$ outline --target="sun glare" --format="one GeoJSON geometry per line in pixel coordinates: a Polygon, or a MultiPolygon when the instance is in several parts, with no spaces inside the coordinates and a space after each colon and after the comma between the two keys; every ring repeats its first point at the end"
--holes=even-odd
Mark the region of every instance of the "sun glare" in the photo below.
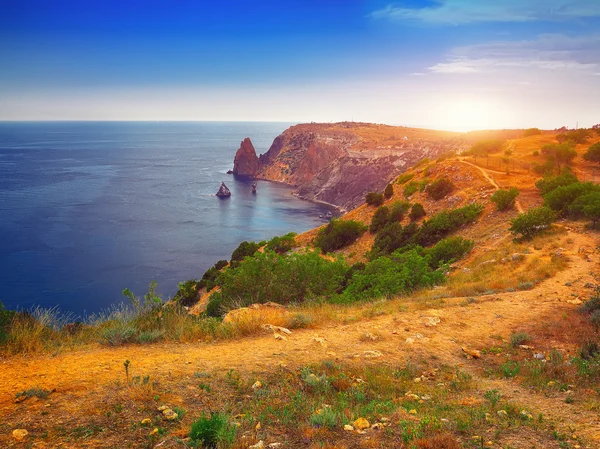
{"type": "Polygon", "coordinates": [[[441,106],[444,111],[444,121],[441,126],[445,129],[464,132],[473,130],[484,129],[498,128],[498,120],[501,116],[499,103],[495,99],[486,97],[478,98],[470,98],[454,98],[444,102],[443,101],[441,106]]]}

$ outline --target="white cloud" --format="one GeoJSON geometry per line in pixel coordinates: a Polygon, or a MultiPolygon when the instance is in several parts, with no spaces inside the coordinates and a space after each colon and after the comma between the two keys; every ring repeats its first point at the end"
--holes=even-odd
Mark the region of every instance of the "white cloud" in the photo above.
{"type": "Polygon", "coordinates": [[[377,19],[384,19],[402,21],[417,21],[435,24],[452,24],[457,25],[478,22],[524,22],[542,20],[559,21],[586,18],[600,17],[600,1],[596,0],[438,0],[435,6],[423,8],[413,8],[391,5],[371,13],[370,17],[377,19]]]}
{"type": "Polygon", "coordinates": [[[447,74],[469,74],[525,70],[530,72],[535,70],[552,71],[565,71],[573,73],[594,73],[600,69],[600,34],[575,37],[556,34],[540,35],[536,40],[524,41],[503,41],[460,47],[453,50],[444,61],[429,67],[429,72],[447,74]]]}

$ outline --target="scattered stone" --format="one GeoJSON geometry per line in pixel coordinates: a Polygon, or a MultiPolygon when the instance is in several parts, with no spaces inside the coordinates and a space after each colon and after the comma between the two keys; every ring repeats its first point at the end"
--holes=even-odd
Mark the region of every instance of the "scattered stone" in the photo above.
{"type": "Polygon", "coordinates": [[[416,409],[412,409],[409,411],[409,415],[410,414],[416,415],[417,413],[416,409]]]}
{"type": "Polygon", "coordinates": [[[527,345],[519,345],[520,350],[521,349],[528,350],[533,350],[534,348],[533,346],[527,345]]]}
{"type": "Polygon", "coordinates": [[[167,420],[175,420],[179,417],[178,414],[171,409],[167,408],[168,409],[163,410],[162,413],[167,420]]]}
{"type": "Polygon", "coordinates": [[[504,410],[500,410],[497,412],[498,416],[502,417],[506,417],[507,416],[507,412],[504,410]]]}
{"type": "Polygon", "coordinates": [[[362,430],[366,429],[370,427],[370,423],[364,418],[361,417],[356,420],[355,420],[353,424],[354,428],[359,429],[357,430],[362,430]]]}
{"type": "Polygon", "coordinates": [[[377,336],[370,333],[366,333],[364,336],[364,338],[372,341],[376,341],[378,338],[377,336]]]}
{"type": "Polygon", "coordinates": [[[274,333],[274,335],[273,335],[276,340],[287,341],[287,337],[286,337],[283,335],[278,333],[274,333]]]}
{"type": "Polygon", "coordinates": [[[384,425],[384,424],[379,422],[374,424],[371,427],[371,429],[376,430],[383,430],[385,426],[384,425]]]}
{"type": "Polygon", "coordinates": [[[377,358],[383,356],[383,355],[380,351],[374,350],[366,350],[368,351],[364,351],[364,357],[367,358],[377,358]]]}
{"type": "Polygon", "coordinates": [[[418,395],[408,392],[406,394],[405,392],[405,397],[406,397],[412,400],[418,400],[421,398],[418,395]]]}
{"type": "Polygon", "coordinates": [[[256,429],[257,431],[261,429],[261,422],[258,422],[255,427],[255,431],[256,429]]]}
{"type": "Polygon", "coordinates": [[[439,317],[427,317],[425,321],[424,325],[428,327],[433,327],[438,325],[441,321],[439,317]]]}
{"type": "Polygon", "coordinates": [[[345,424],[347,425],[344,425],[343,429],[346,431],[354,431],[354,427],[351,425],[345,424]]]}
{"type": "Polygon", "coordinates": [[[256,444],[249,446],[249,449],[263,449],[265,446],[265,444],[263,440],[259,440],[256,444]]]}
{"type": "Polygon", "coordinates": [[[276,448],[282,446],[282,443],[278,442],[273,442],[268,445],[269,448],[276,448]]]}
{"type": "Polygon", "coordinates": [[[481,358],[481,352],[477,350],[467,349],[469,348],[463,347],[462,346],[462,351],[470,358],[478,359],[481,358]]]}
{"type": "Polygon", "coordinates": [[[326,354],[333,357],[337,357],[337,354],[336,353],[332,351],[328,351],[326,354]]]}
{"type": "Polygon", "coordinates": [[[322,346],[326,346],[326,339],[321,337],[313,337],[313,341],[314,341],[322,346]]]}
{"type": "Polygon", "coordinates": [[[408,344],[414,344],[414,338],[410,337],[408,338],[407,338],[405,342],[408,344]]]}
{"type": "Polygon", "coordinates": [[[536,359],[541,360],[545,360],[545,358],[544,354],[540,353],[536,353],[532,356],[536,359]]]}
{"type": "Polygon", "coordinates": [[[149,434],[151,436],[158,434],[159,430],[158,428],[154,428],[149,434]]]}
{"type": "Polygon", "coordinates": [[[263,324],[261,327],[266,330],[276,332],[278,332],[282,334],[291,335],[292,331],[286,328],[269,324],[263,324]]]}
{"type": "Polygon", "coordinates": [[[142,425],[149,424],[152,422],[150,418],[144,418],[141,422],[142,425]]]}
{"type": "Polygon", "coordinates": [[[421,382],[421,378],[419,377],[415,378],[412,380],[416,383],[420,383],[421,382]]]}
{"type": "Polygon", "coordinates": [[[389,423],[390,421],[390,419],[386,417],[381,417],[380,420],[382,423],[389,423]]]}
{"type": "Polygon", "coordinates": [[[525,410],[521,410],[520,415],[525,418],[527,419],[531,419],[533,418],[532,414],[531,414],[525,410]]]}
{"type": "Polygon", "coordinates": [[[25,429],[15,429],[14,431],[13,429],[12,435],[14,439],[20,442],[24,440],[27,436],[30,433],[25,429]]]}
{"type": "Polygon", "coordinates": [[[261,382],[257,380],[252,386],[252,389],[255,390],[260,389],[262,387],[262,383],[261,382]]]}
{"type": "Polygon", "coordinates": [[[157,410],[162,412],[163,411],[169,409],[169,407],[165,405],[162,405],[158,407],[157,410]]]}

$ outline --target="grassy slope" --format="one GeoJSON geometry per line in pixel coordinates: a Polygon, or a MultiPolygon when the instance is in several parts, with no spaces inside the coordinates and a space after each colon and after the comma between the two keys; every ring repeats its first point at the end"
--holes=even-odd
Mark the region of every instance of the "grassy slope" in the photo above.
{"type": "MultiPolygon", "coordinates": [[[[596,447],[600,440],[598,388],[568,360],[594,331],[575,311],[576,303],[587,298],[599,266],[596,236],[585,229],[583,223],[562,223],[530,242],[513,243],[507,224],[517,211],[498,213],[488,199],[495,189],[489,177],[500,187],[516,186],[521,189],[520,204],[525,209],[542,203],[533,186],[537,176],[519,170],[509,173],[479,169],[455,158],[438,163],[424,164],[414,169],[414,182],[448,175],[458,188],[450,197],[434,203],[418,191],[409,200],[423,203],[429,216],[440,210],[479,201],[487,207],[476,224],[463,228],[458,234],[479,242],[468,258],[455,265],[447,285],[406,298],[345,307],[308,305],[294,312],[304,316],[311,329],[296,330],[284,341],[267,334],[239,341],[171,343],[104,348],[89,344],[85,350],[4,359],[0,376],[0,447],[27,447],[9,435],[15,427],[29,429],[28,441],[43,447],[103,447],[183,447],[191,422],[211,410],[226,411],[239,425],[237,447],[246,447],[260,440],[285,443],[285,447],[395,447],[403,441],[409,446],[441,432],[449,432],[464,447],[523,447],[596,447]],[[382,430],[370,430],[363,435],[341,429],[361,416],[373,422],[391,423],[382,430]],[[166,421],[155,408],[162,403],[188,411],[182,420],[166,421]],[[52,392],[45,398],[32,397],[15,404],[15,394],[35,387],[52,392]],[[512,332],[526,332],[530,349],[514,348],[509,344],[512,332]],[[560,354],[563,362],[537,363],[532,354],[542,353],[549,358],[553,350],[560,354]],[[150,376],[150,382],[126,380],[123,361],[131,359],[131,376],[150,376]],[[481,359],[467,359],[462,348],[482,351],[481,359]],[[315,383],[307,377],[307,368],[322,381],[315,383]],[[265,387],[253,391],[254,380],[261,380],[265,387]],[[410,393],[432,398],[415,400],[410,393]],[[143,418],[151,418],[151,424],[140,424],[143,418]]],[[[552,134],[511,141],[514,159],[529,163],[536,159],[531,152],[553,139],[552,134]]],[[[374,238],[369,233],[343,252],[350,260],[361,260],[374,238]]],[[[368,224],[375,208],[362,206],[345,216],[368,224]]],[[[586,180],[593,176],[592,165],[578,158],[573,163],[575,171],[586,180]]],[[[258,331],[262,322],[258,317],[241,335],[258,331]]],[[[394,197],[387,201],[405,200],[402,187],[396,184],[394,197]]],[[[317,230],[299,236],[299,242],[308,243],[317,230]]],[[[480,158],[476,164],[485,169],[486,161],[480,158]]],[[[288,324],[285,317],[278,324],[288,324]]]]}

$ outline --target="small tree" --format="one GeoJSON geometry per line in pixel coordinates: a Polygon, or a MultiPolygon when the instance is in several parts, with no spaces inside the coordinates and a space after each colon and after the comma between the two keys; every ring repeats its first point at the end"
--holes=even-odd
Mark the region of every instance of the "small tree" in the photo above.
{"type": "Polygon", "coordinates": [[[454,185],[450,179],[446,178],[441,178],[434,181],[426,187],[426,192],[431,199],[438,200],[442,199],[454,190],[454,185]]]}
{"type": "Polygon", "coordinates": [[[557,168],[560,173],[563,166],[569,164],[577,155],[577,154],[574,148],[568,141],[564,143],[556,144],[549,144],[545,145],[542,149],[542,154],[546,155],[549,159],[553,161],[557,168]]]}
{"type": "Polygon", "coordinates": [[[390,212],[388,206],[382,206],[377,209],[372,218],[370,228],[370,232],[374,234],[384,227],[388,223],[390,216],[390,212]]]}
{"type": "Polygon", "coordinates": [[[541,231],[547,228],[555,221],[556,217],[555,213],[547,207],[543,206],[542,207],[534,208],[526,212],[521,214],[516,218],[511,221],[511,226],[509,229],[514,235],[521,234],[524,238],[529,238],[541,231]]]}
{"type": "Polygon", "coordinates": [[[326,227],[320,230],[314,242],[315,246],[320,248],[324,253],[337,250],[352,243],[360,237],[367,229],[362,223],[351,220],[341,220],[333,219],[326,227]]]}
{"type": "Polygon", "coordinates": [[[583,156],[584,160],[588,160],[587,161],[600,163],[600,142],[599,142],[589,147],[585,154],[583,156]]]}
{"type": "Polygon", "coordinates": [[[388,199],[392,197],[394,192],[393,186],[391,183],[387,185],[384,191],[384,195],[386,199],[388,199]]]}
{"type": "Polygon", "coordinates": [[[541,130],[537,128],[531,128],[524,130],[522,134],[522,137],[527,137],[541,134],[541,130]]]}
{"type": "Polygon", "coordinates": [[[415,203],[412,207],[410,212],[409,217],[412,221],[415,221],[425,216],[426,212],[423,206],[419,203],[415,203]]]}
{"type": "Polygon", "coordinates": [[[573,204],[570,208],[570,210],[580,211],[581,214],[592,221],[592,227],[596,227],[600,222],[600,191],[596,191],[591,193],[586,194],[576,199],[573,204]]]}
{"type": "Polygon", "coordinates": [[[507,190],[501,189],[497,190],[491,197],[491,201],[495,203],[499,211],[505,211],[510,209],[514,207],[516,197],[519,195],[519,190],[513,187],[507,190]]]}
{"type": "Polygon", "coordinates": [[[380,206],[384,203],[384,198],[383,194],[378,193],[374,192],[370,192],[366,195],[365,200],[368,205],[376,206],[380,206]]]}

